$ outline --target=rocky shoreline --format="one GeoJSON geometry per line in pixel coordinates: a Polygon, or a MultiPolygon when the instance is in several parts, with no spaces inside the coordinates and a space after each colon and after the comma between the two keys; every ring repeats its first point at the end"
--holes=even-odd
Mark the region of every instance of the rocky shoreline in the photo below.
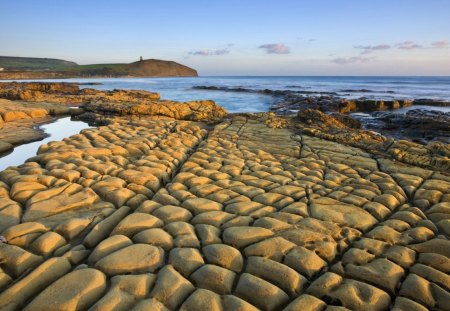
{"type": "MultiPolygon", "coordinates": [[[[450,102],[430,99],[398,100],[379,100],[367,98],[351,99],[346,99],[345,95],[340,95],[335,92],[319,92],[300,90],[274,90],[266,89],[262,90],[237,87],[195,86],[193,89],[213,91],[256,93],[271,96],[275,99],[269,110],[279,115],[290,115],[304,109],[315,109],[327,113],[352,114],[356,113],[355,118],[359,119],[365,129],[376,131],[396,139],[406,139],[425,144],[434,140],[450,143],[450,112],[445,113],[415,109],[406,113],[394,113],[401,108],[419,106],[450,107],[450,102]],[[367,114],[361,118],[358,118],[358,113],[367,114]]],[[[342,90],[342,92],[359,92],[370,93],[370,90],[342,90]]]]}
{"type": "Polygon", "coordinates": [[[54,117],[68,115],[91,124],[103,124],[105,117],[117,115],[144,116],[161,115],[181,119],[209,121],[220,120],[225,114],[224,110],[210,101],[194,101],[185,104],[167,100],[161,102],[159,94],[140,90],[124,90],[102,91],[90,88],[80,89],[80,83],[7,82],[0,85],[0,154],[10,152],[15,146],[45,138],[45,134],[36,125],[47,123],[54,117]]]}
{"type": "Polygon", "coordinates": [[[23,144],[44,139],[47,135],[38,126],[52,122],[56,117],[70,115],[72,110],[67,107],[58,104],[48,103],[39,103],[21,102],[6,100],[0,98],[0,155],[12,151],[14,147],[23,144]]]}
{"type": "MultiPolygon", "coordinates": [[[[396,140],[362,129],[359,122],[345,114],[328,114],[316,109],[301,109],[291,116],[263,113],[231,115],[210,100],[182,103],[160,100],[158,94],[140,91],[87,91],[65,86],[46,86],[39,90],[41,96],[6,103],[25,105],[25,110],[52,100],[54,105],[79,104],[78,117],[93,120],[104,125],[40,147],[37,155],[23,164],[0,172],[0,310],[40,310],[49,308],[75,310],[306,310],[310,309],[407,310],[447,309],[450,298],[449,268],[450,262],[450,151],[448,143],[434,142],[423,145],[404,140],[396,140]]],[[[22,85],[20,90],[7,93],[20,98],[30,92],[22,85]]]]}

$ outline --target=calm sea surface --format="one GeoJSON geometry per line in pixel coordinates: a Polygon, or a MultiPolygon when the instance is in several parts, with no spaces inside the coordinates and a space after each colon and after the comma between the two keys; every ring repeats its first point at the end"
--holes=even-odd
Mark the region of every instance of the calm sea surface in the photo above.
{"type": "Polygon", "coordinates": [[[183,101],[202,99],[211,99],[231,112],[250,112],[267,111],[270,105],[274,101],[274,97],[259,94],[201,90],[193,90],[192,86],[199,86],[239,87],[260,90],[264,89],[277,90],[286,90],[316,92],[336,92],[339,96],[347,98],[357,98],[363,96],[370,98],[385,99],[408,99],[421,98],[450,100],[450,77],[345,77],[314,76],[310,77],[303,76],[299,77],[217,77],[176,78],[114,78],[46,80],[44,81],[86,82],[99,82],[103,85],[85,86],[104,90],[121,89],[138,89],[159,92],[162,99],[169,99],[183,101]]]}

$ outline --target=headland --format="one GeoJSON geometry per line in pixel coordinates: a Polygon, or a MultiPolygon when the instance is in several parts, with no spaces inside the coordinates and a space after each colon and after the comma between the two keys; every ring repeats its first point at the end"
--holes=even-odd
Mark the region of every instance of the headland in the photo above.
{"type": "Polygon", "coordinates": [[[73,62],[55,59],[0,56],[0,80],[48,79],[63,78],[121,77],[168,77],[172,76],[177,77],[187,77],[198,76],[197,71],[184,65],[175,62],[155,59],[141,60],[127,64],[122,63],[79,65],[73,62]]]}

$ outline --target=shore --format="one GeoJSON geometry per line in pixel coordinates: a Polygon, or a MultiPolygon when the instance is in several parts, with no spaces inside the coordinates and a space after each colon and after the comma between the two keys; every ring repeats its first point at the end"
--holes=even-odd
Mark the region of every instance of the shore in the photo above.
{"type": "Polygon", "coordinates": [[[434,140],[450,144],[450,101],[423,98],[409,99],[396,99],[394,91],[384,91],[390,98],[386,99],[369,96],[349,99],[353,93],[365,93],[370,94],[375,91],[364,89],[356,89],[340,90],[340,92],[305,90],[288,90],[254,89],[239,87],[207,86],[198,85],[192,88],[199,90],[233,93],[260,94],[274,97],[274,101],[269,110],[279,115],[290,115],[304,109],[315,109],[325,113],[349,115],[355,119],[355,125],[359,120],[360,128],[379,132],[383,135],[398,139],[405,139],[424,144],[434,140]],[[397,113],[402,110],[407,112],[397,113]]]}
{"type": "MultiPolygon", "coordinates": [[[[19,102],[52,102],[59,105],[80,104],[77,117],[103,125],[59,141],[41,145],[37,155],[21,166],[11,167],[0,173],[0,308],[15,310],[42,310],[50,304],[65,309],[182,310],[298,310],[311,308],[344,307],[349,309],[384,310],[395,308],[406,310],[446,309],[449,299],[448,266],[450,262],[450,150],[448,144],[436,141],[420,144],[405,140],[397,140],[361,128],[354,119],[344,114],[330,114],[304,107],[287,116],[270,113],[239,114],[231,115],[211,101],[178,102],[159,100],[159,94],[141,91],[121,91],[73,90],[65,94],[59,89],[41,92],[19,102]]],[[[20,98],[26,90],[16,86],[9,94],[20,98]]]]}

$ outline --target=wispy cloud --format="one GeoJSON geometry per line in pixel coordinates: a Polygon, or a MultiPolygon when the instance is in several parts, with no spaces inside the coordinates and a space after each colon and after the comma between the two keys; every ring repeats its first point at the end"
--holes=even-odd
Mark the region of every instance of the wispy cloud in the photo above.
{"type": "Polygon", "coordinates": [[[215,50],[209,49],[204,49],[202,50],[192,51],[187,54],[194,55],[206,56],[223,55],[228,54],[231,52],[227,49],[219,49],[215,50]]]}
{"type": "Polygon", "coordinates": [[[356,56],[352,57],[343,58],[345,57],[338,58],[335,58],[331,60],[331,62],[342,65],[344,64],[359,63],[364,63],[372,61],[376,58],[372,57],[369,57],[356,56]]]}
{"type": "Polygon", "coordinates": [[[307,38],[301,37],[297,37],[297,40],[307,42],[305,43],[310,43],[315,42],[318,40],[314,38],[307,38]]]}
{"type": "Polygon", "coordinates": [[[391,48],[391,45],[387,44],[380,44],[376,45],[360,45],[354,46],[354,48],[363,50],[360,54],[364,55],[365,54],[369,54],[375,51],[386,50],[391,48]]]}
{"type": "Polygon", "coordinates": [[[431,43],[432,48],[436,48],[440,49],[445,48],[449,48],[450,46],[450,45],[449,41],[445,40],[440,40],[442,41],[436,41],[431,43]]]}
{"type": "Polygon", "coordinates": [[[268,55],[269,54],[288,54],[290,53],[290,49],[285,45],[281,43],[276,43],[278,44],[265,44],[258,47],[265,50],[268,55]]]}
{"type": "Polygon", "coordinates": [[[420,49],[424,47],[423,46],[413,41],[405,41],[401,42],[394,45],[399,49],[406,50],[420,49]]]}

